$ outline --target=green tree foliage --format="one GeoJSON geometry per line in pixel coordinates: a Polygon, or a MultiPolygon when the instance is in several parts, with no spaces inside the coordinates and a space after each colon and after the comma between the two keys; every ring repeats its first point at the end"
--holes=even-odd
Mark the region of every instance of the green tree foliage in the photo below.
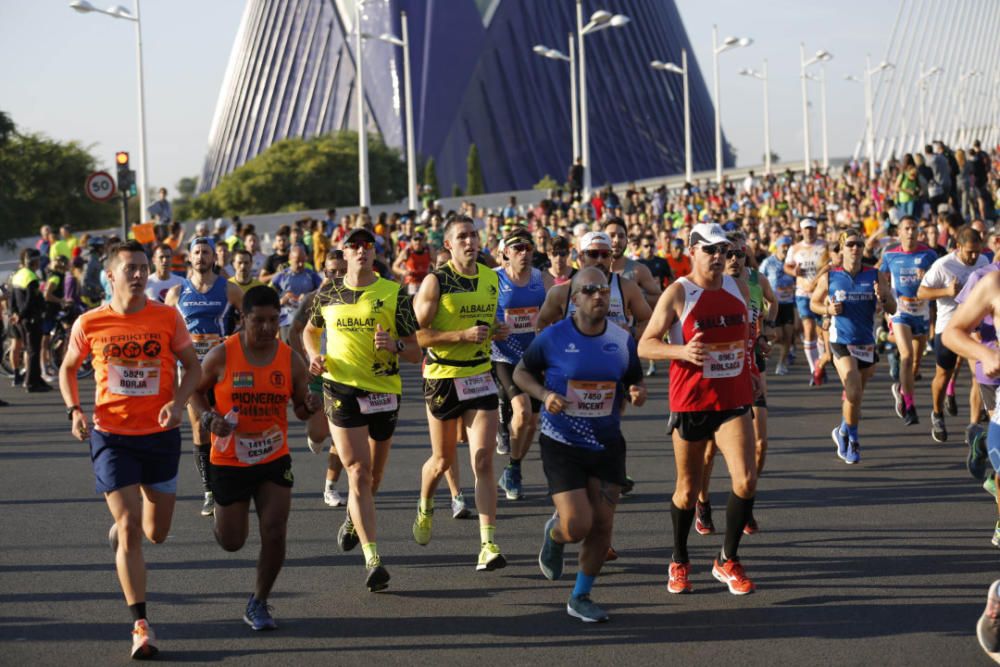
{"type": "Polygon", "coordinates": [[[533,189],[538,190],[547,190],[563,188],[569,190],[559,183],[548,174],[545,174],[541,180],[533,186],[533,189]]]}
{"type": "Polygon", "coordinates": [[[84,188],[87,175],[96,170],[96,160],[90,152],[76,142],[58,142],[39,134],[21,134],[8,114],[0,112],[0,243],[9,243],[14,239],[34,235],[42,224],[58,225],[68,223],[78,230],[108,228],[120,223],[120,203],[117,198],[110,203],[96,203],[87,198],[84,188]]]}
{"type": "Polygon", "coordinates": [[[430,191],[429,195],[433,198],[437,198],[440,193],[440,188],[436,171],[436,167],[434,158],[430,157],[425,164],[423,178],[423,185],[429,187],[430,191]]]}
{"type": "Polygon", "coordinates": [[[467,176],[466,193],[469,195],[476,195],[483,194],[485,190],[484,186],[481,166],[477,147],[473,142],[470,146],[467,158],[467,176]]]}
{"type": "MultiPolygon", "coordinates": [[[[299,210],[355,205],[359,199],[357,133],[346,131],[307,139],[293,138],[279,141],[223,178],[216,188],[191,200],[189,205],[181,206],[174,214],[178,220],[206,218],[235,214],[267,213],[290,209],[299,210]]],[[[372,201],[377,204],[402,200],[406,193],[405,167],[398,150],[387,147],[379,138],[369,135],[369,175],[372,201]]]]}

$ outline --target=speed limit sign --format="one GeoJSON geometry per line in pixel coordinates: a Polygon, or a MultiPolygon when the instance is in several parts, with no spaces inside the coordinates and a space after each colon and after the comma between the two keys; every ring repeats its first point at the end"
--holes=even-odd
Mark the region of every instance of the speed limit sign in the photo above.
{"type": "Polygon", "coordinates": [[[115,183],[111,175],[103,171],[90,173],[86,181],[85,188],[86,195],[91,199],[98,202],[105,202],[111,199],[114,195],[116,191],[115,183]]]}

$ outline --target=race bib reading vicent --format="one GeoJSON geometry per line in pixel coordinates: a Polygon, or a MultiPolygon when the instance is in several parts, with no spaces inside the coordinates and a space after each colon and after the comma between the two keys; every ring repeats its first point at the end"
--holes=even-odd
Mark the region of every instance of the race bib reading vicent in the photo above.
{"type": "Polygon", "coordinates": [[[283,440],[283,435],[281,430],[277,425],[261,433],[239,433],[236,437],[236,453],[238,461],[250,465],[255,464],[265,459],[281,447],[283,440]]]}
{"type": "Polygon", "coordinates": [[[357,396],[356,399],[358,403],[361,414],[370,414],[395,411],[398,407],[398,395],[391,393],[371,393],[366,396],[357,396]]]}
{"type": "Polygon", "coordinates": [[[616,392],[616,383],[612,381],[587,381],[569,380],[567,386],[567,395],[568,403],[563,412],[572,417],[594,418],[611,416],[616,392]]]}
{"type": "Polygon", "coordinates": [[[744,363],[745,349],[745,344],[740,341],[710,344],[706,344],[706,356],[703,366],[703,377],[711,379],[736,377],[742,372],[744,363]]]}
{"type": "Polygon", "coordinates": [[[480,397],[496,393],[496,388],[491,373],[485,371],[485,373],[463,378],[455,378],[454,383],[459,401],[463,401],[480,397]]]}
{"type": "Polygon", "coordinates": [[[109,359],[108,368],[108,384],[110,393],[122,396],[154,396],[159,394],[160,384],[160,362],[156,360],[139,360],[109,359]]]}

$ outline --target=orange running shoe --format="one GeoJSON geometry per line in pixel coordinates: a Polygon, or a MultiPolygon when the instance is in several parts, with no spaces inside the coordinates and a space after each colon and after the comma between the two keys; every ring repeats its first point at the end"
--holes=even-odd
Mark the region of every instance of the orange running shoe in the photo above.
{"type": "Polygon", "coordinates": [[[690,563],[679,563],[671,561],[669,568],[669,578],[667,588],[669,593],[678,594],[691,593],[693,588],[689,581],[690,563]]]}
{"type": "Polygon", "coordinates": [[[609,546],[608,550],[606,555],[605,562],[609,562],[618,560],[619,556],[618,552],[612,547],[614,546],[609,546]]]}
{"type": "Polygon", "coordinates": [[[746,535],[753,535],[759,531],[759,526],[755,518],[751,516],[751,517],[743,529],[743,533],[746,535]]]}
{"type": "Polygon", "coordinates": [[[712,573],[715,578],[721,582],[727,584],[730,592],[735,595],[746,595],[755,591],[755,585],[746,576],[744,572],[743,567],[737,559],[731,559],[722,564],[716,559],[713,566],[712,573]]]}
{"type": "Polygon", "coordinates": [[[145,618],[135,621],[132,633],[133,644],[132,645],[131,658],[136,660],[147,659],[151,658],[157,654],[158,650],[155,645],[155,635],[145,618]]]}

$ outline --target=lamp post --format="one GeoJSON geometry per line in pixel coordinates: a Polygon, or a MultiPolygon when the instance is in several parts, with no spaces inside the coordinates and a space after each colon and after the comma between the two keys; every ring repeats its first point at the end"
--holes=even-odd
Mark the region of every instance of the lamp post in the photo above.
{"type": "Polygon", "coordinates": [[[917,82],[919,98],[920,147],[920,149],[927,144],[926,131],[925,102],[926,93],[930,77],[940,74],[944,71],[940,66],[933,67],[929,70],[924,71],[924,64],[921,62],[917,82]]]}
{"type": "MultiPolygon", "coordinates": [[[[818,50],[812,58],[806,59],[804,43],[800,43],[800,75],[802,96],[804,153],[805,171],[806,175],[811,174],[810,137],[807,82],[807,67],[819,62],[826,62],[832,59],[833,55],[824,50],[818,50]]],[[[825,104],[824,107],[824,118],[823,123],[825,128],[825,104]]],[[[828,168],[828,156],[824,166],[828,168]]]]}
{"type": "Polygon", "coordinates": [[[768,89],[768,80],[767,59],[763,61],[762,71],[758,72],[750,68],[746,68],[739,71],[740,75],[752,77],[757,79],[763,82],[764,135],[765,165],[765,175],[771,174],[771,154],[769,124],[768,89]]]}
{"type": "Polygon", "coordinates": [[[959,109],[959,120],[960,126],[957,135],[957,143],[961,146],[966,145],[967,133],[966,100],[968,85],[971,78],[983,74],[978,70],[969,70],[961,75],[958,82],[960,111],[959,109]]]}
{"type": "Polygon", "coordinates": [[[581,154],[584,170],[583,197],[585,201],[589,201],[592,182],[592,166],[590,157],[588,117],[586,73],[585,47],[584,36],[612,27],[617,28],[625,26],[630,22],[630,18],[621,14],[613,15],[605,10],[599,10],[593,13],[588,23],[583,24],[583,13],[582,0],[577,0],[577,30],[579,61],[581,154]]]}
{"type": "Polygon", "coordinates": [[[713,87],[715,102],[715,116],[714,120],[716,159],[716,182],[722,184],[722,168],[723,160],[719,79],[719,67],[718,56],[723,52],[730,49],[740,47],[746,47],[752,44],[752,38],[728,36],[724,39],[721,45],[718,44],[718,35],[717,26],[713,24],[712,37],[714,83],[713,87]]]}
{"type": "Polygon", "coordinates": [[[893,68],[893,64],[883,61],[873,69],[870,64],[870,55],[866,55],[865,84],[866,112],[867,138],[867,148],[869,164],[869,179],[875,180],[874,131],[874,118],[872,80],[873,76],[879,72],[893,68]]]}
{"type": "Polygon", "coordinates": [[[370,207],[367,135],[365,117],[365,103],[363,69],[363,37],[361,26],[363,0],[357,0],[355,5],[356,11],[355,19],[356,55],[356,84],[357,106],[359,173],[359,207],[370,207]]]}
{"type": "Polygon", "coordinates": [[[570,79],[570,106],[572,141],[572,151],[571,162],[580,156],[580,143],[579,138],[577,90],[575,64],[575,57],[574,34],[568,33],[568,56],[555,49],[540,45],[533,46],[533,52],[546,58],[563,61],[569,63],[570,79]]]}
{"type": "Polygon", "coordinates": [[[133,22],[135,24],[136,42],[138,89],[139,128],[140,137],[138,186],[140,199],[140,220],[144,220],[147,213],[147,189],[146,185],[148,176],[146,157],[146,127],[145,120],[144,87],[140,10],[139,0],[135,0],[135,10],[134,15],[121,5],[104,10],[96,8],[86,0],[75,0],[68,5],[76,11],[83,14],[93,12],[133,22]]]}
{"type": "Polygon", "coordinates": [[[689,81],[686,49],[681,49],[681,66],[656,60],[650,63],[651,67],[657,70],[683,75],[683,84],[685,159],[685,180],[690,183],[693,177],[690,114],[689,81]]]}

